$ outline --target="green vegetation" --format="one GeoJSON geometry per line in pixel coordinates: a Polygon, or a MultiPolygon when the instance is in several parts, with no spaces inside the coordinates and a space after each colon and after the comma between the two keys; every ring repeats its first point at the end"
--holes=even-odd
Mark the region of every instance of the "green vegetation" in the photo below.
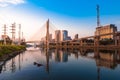
{"type": "Polygon", "coordinates": [[[25,46],[19,45],[0,45],[0,57],[6,54],[12,54],[14,52],[18,51],[25,50],[25,46]]]}

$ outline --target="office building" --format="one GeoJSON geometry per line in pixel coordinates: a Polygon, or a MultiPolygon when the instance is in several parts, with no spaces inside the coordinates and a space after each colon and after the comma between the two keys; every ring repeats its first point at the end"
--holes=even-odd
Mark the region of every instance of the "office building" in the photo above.
{"type": "MultiPolygon", "coordinates": [[[[113,24],[109,24],[109,25],[98,27],[96,28],[95,35],[101,35],[110,33],[114,33],[117,32],[117,27],[113,24]]],[[[109,38],[114,39],[114,35],[107,35],[103,36],[100,36],[100,39],[111,39],[109,38]]]]}
{"type": "Polygon", "coordinates": [[[60,42],[61,40],[61,31],[60,30],[56,30],[55,33],[55,42],[60,42]]]}
{"type": "Polygon", "coordinates": [[[78,40],[78,34],[75,34],[75,35],[74,39],[77,40],[78,40]]]}
{"type": "Polygon", "coordinates": [[[66,30],[62,30],[61,33],[61,41],[63,41],[67,40],[68,35],[68,31],[66,30]]]}
{"type": "Polygon", "coordinates": [[[52,34],[49,34],[49,41],[52,42],[52,34]]]}

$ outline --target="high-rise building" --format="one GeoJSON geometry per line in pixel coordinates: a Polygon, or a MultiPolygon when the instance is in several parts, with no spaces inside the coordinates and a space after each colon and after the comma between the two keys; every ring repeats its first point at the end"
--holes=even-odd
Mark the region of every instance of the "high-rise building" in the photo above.
{"type": "Polygon", "coordinates": [[[68,32],[69,31],[65,30],[60,31],[62,30],[56,30],[55,33],[55,42],[58,42],[67,40],[71,40],[71,38],[72,37],[68,36],[68,32]]]}
{"type": "MultiPolygon", "coordinates": [[[[101,35],[110,33],[114,33],[117,32],[117,27],[113,24],[109,24],[109,25],[98,27],[96,28],[95,35],[101,35]]],[[[101,36],[100,39],[107,39],[105,38],[109,39],[112,38],[110,39],[114,39],[114,35],[104,35],[106,36],[101,36]]]]}
{"type": "Polygon", "coordinates": [[[67,40],[68,35],[68,31],[66,30],[62,30],[61,33],[61,41],[63,41],[67,40]]]}
{"type": "Polygon", "coordinates": [[[49,34],[49,41],[52,42],[52,34],[49,34]]]}
{"type": "Polygon", "coordinates": [[[75,35],[74,39],[77,40],[78,40],[78,34],[75,34],[75,35]]]}
{"type": "Polygon", "coordinates": [[[55,33],[55,42],[60,42],[61,40],[61,31],[60,30],[56,30],[55,33]]]}
{"type": "Polygon", "coordinates": [[[69,37],[68,35],[67,40],[72,40],[70,35],[69,37]]]}

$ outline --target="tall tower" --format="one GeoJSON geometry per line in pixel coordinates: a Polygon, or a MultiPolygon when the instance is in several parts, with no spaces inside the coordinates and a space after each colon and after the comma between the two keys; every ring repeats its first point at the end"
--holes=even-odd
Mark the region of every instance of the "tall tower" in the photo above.
{"type": "Polygon", "coordinates": [[[49,18],[46,24],[46,48],[50,47],[49,46],[49,18]]]}
{"type": "Polygon", "coordinates": [[[12,39],[12,44],[14,44],[15,38],[16,25],[14,22],[11,27],[12,39]]]}
{"type": "Polygon", "coordinates": [[[18,33],[19,37],[19,45],[21,42],[21,24],[19,24],[19,35],[18,33]]]}
{"type": "Polygon", "coordinates": [[[49,74],[49,54],[48,50],[49,46],[49,18],[48,21],[46,23],[46,70],[49,74]]]}
{"type": "Polygon", "coordinates": [[[3,30],[4,36],[3,34],[4,41],[4,45],[6,45],[6,38],[7,34],[6,36],[7,32],[6,33],[7,29],[6,25],[5,23],[3,28],[5,29],[3,30]]]}
{"type": "Polygon", "coordinates": [[[24,35],[22,31],[22,40],[24,40],[24,35]]]}
{"type": "Polygon", "coordinates": [[[100,14],[99,5],[97,3],[97,27],[100,27],[100,14]]]}

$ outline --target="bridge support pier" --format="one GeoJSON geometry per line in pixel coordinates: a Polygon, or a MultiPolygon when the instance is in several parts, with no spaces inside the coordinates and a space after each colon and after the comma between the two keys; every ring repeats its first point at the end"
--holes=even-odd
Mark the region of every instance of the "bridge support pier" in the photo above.
{"type": "Polygon", "coordinates": [[[98,48],[94,48],[94,58],[98,58],[97,59],[100,57],[99,53],[99,49],[98,48]]]}
{"type": "Polygon", "coordinates": [[[80,41],[80,45],[82,48],[85,44],[85,39],[81,39],[80,41]]]}
{"type": "Polygon", "coordinates": [[[117,35],[118,46],[120,47],[120,34],[117,35]]]}
{"type": "Polygon", "coordinates": [[[117,33],[115,36],[114,34],[115,46],[118,46],[118,41],[117,37],[118,39],[117,33]]]}
{"type": "Polygon", "coordinates": [[[83,45],[83,41],[81,39],[80,41],[80,45],[82,48],[83,45]]]}
{"type": "Polygon", "coordinates": [[[101,37],[97,36],[94,38],[94,46],[97,47],[99,46],[99,42],[100,38],[101,37]]]}

